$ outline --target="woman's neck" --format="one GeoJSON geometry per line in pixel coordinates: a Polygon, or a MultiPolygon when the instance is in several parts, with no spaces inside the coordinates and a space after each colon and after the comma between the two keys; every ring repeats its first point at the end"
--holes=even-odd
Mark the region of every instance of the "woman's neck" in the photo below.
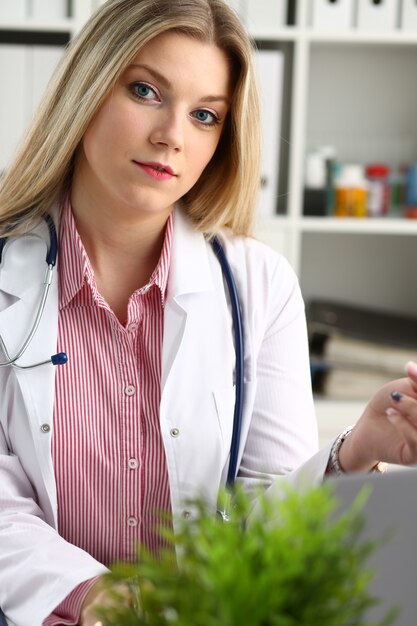
{"type": "Polygon", "coordinates": [[[121,323],[125,324],[127,317],[127,306],[129,298],[133,292],[147,284],[159,260],[164,242],[166,224],[172,209],[156,214],[141,214],[134,218],[115,212],[103,210],[98,214],[94,209],[86,211],[80,210],[76,200],[71,199],[76,226],[93,269],[98,289],[118,318],[121,323]]]}

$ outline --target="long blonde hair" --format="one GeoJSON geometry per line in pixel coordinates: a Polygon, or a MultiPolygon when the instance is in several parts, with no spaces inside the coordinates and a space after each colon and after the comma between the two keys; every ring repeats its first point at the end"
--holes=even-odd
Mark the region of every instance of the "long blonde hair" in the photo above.
{"type": "Polygon", "coordinates": [[[71,42],[51,81],[25,138],[0,183],[0,231],[9,235],[25,232],[55,205],[70,190],[75,153],[87,128],[122,73],[143,46],[159,34],[173,30],[216,45],[225,51],[230,62],[235,86],[231,109],[215,154],[198,181],[182,200],[196,229],[212,234],[225,225],[237,234],[249,234],[259,185],[260,129],[258,96],[252,61],[252,44],[237,16],[222,0],[108,0],[88,21],[78,35],[71,42]]]}

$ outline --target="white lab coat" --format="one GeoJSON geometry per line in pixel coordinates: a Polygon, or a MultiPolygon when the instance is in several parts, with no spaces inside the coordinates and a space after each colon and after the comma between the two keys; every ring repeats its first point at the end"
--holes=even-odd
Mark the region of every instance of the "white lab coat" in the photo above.
{"type": "MultiPolygon", "coordinates": [[[[188,515],[186,501],[201,494],[215,507],[219,487],[225,479],[232,427],[234,399],[233,376],[235,358],[231,328],[231,319],[220,266],[209,245],[201,234],[195,232],[181,211],[176,210],[172,255],[164,319],[160,419],[169,475],[174,516],[188,515]],[[179,430],[179,436],[171,436],[172,428],[179,430]]],[[[328,458],[328,447],[316,454],[317,436],[309,378],[304,307],[295,275],[283,258],[254,240],[232,236],[226,232],[221,235],[226,253],[235,275],[242,303],[245,337],[245,402],[240,451],[240,478],[249,486],[276,483],[279,476],[290,473],[294,480],[302,473],[314,480],[321,480],[328,458]]],[[[0,369],[0,605],[16,626],[41,626],[42,620],[82,581],[105,572],[106,568],[85,552],[64,541],[57,533],[57,501],[51,452],[54,394],[54,366],[46,365],[36,369],[16,370],[9,367],[0,369]]],[[[11,355],[19,349],[33,322],[45,272],[46,228],[42,223],[33,234],[7,242],[0,268],[0,331],[11,355]]],[[[40,328],[19,364],[24,365],[43,360],[56,352],[58,305],[58,287],[55,273],[40,328]]]]}

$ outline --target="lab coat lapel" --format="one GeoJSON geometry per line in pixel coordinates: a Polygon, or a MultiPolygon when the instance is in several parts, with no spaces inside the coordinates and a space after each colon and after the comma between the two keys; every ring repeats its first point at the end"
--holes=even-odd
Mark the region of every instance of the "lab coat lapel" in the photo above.
{"type": "MultiPolygon", "coordinates": [[[[8,243],[4,251],[3,267],[0,273],[0,304],[3,309],[0,313],[0,331],[10,355],[14,355],[21,347],[33,324],[41,295],[46,268],[45,259],[46,255],[45,238],[40,238],[36,232],[34,236],[19,238],[8,243]]],[[[41,429],[42,424],[52,425],[54,398],[54,390],[55,368],[51,363],[37,368],[25,370],[14,370],[26,406],[27,416],[18,416],[22,421],[22,434],[28,426],[31,431],[42,474],[47,485],[52,487],[53,483],[52,463],[50,459],[50,438],[45,436],[41,429]]],[[[38,330],[24,355],[19,360],[20,365],[32,364],[47,359],[56,352],[58,309],[58,290],[56,270],[55,270],[44,312],[38,330]]]]}
{"type": "Polygon", "coordinates": [[[171,260],[164,317],[164,336],[162,356],[162,371],[161,386],[163,392],[175,361],[183,337],[189,311],[199,293],[214,289],[208,254],[208,248],[203,234],[195,231],[189,221],[180,208],[176,208],[174,219],[174,229],[171,256],[171,260]]]}

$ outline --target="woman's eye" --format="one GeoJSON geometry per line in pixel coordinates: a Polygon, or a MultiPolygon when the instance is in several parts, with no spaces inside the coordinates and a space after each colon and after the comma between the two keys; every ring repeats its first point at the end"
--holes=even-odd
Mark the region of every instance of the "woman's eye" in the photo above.
{"type": "Polygon", "coordinates": [[[220,118],[214,113],[204,109],[194,111],[193,115],[196,120],[203,125],[208,126],[213,126],[220,123],[220,118]]]}
{"type": "Polygon", "coordinates": [[[153,100],[158,99],[158,95],[156,91],[149,84],[143,83],[138,82],[131,85],[131,89],[134,95],[138,98],[142,100],[153,100]]]}

